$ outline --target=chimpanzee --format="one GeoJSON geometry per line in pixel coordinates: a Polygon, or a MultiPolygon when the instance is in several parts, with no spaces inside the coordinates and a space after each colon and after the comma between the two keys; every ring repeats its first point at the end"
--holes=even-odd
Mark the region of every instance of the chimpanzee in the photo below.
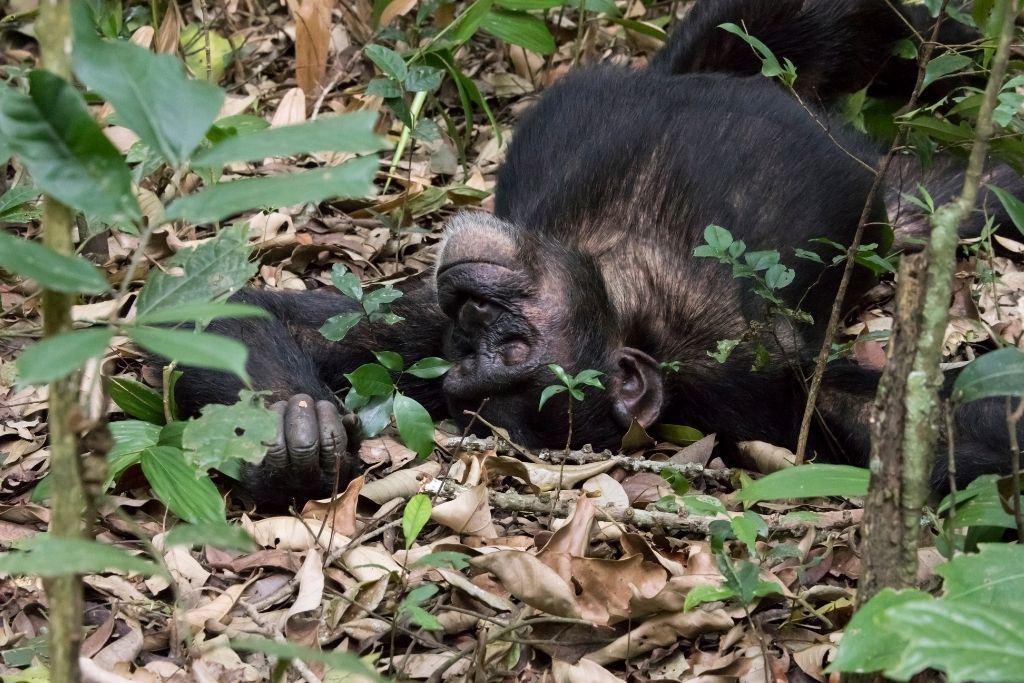
{"type": "MultiPolygon", "coordinates": [[[[564,447],[568,435],[566,393],[538,408],[539,394],[555,380],[547,365],[555,362],[571,373],[592,367],[604,373],[605,390],[590,390],[574,410],[571,441],[614,447],[634,419],[646,427],[663,420],[715,432],[726,450],[743,439],[794,447],[805,398],[803,379],[820,344],[841,271],[793,257],[793,248],[813,249],[813,237],[848,245],[866,201],[880,154],[875,144],[838,124],[830,103],[865,86],[907,94],[916,71],[892,55],[894,44],[926,21],[889,0],[701,0],[649,66],[641,69],[604,66],[577,69],[545,93],[520,122],[498,175],[494,213],[459,213],[448,222],[435,271],[408,285],[393,308],[405,321],[394,325],[361,323],[340,343],[328,342],[317,330],[329,317],[355,309],[356,303],[332,291],[285,293],[248,288],[234,298],[269,310],[271,319],[217,320],[209,330],[243,340],[251,350],[248,369],[257,389],[269,391],[281,420],[280,439],[260,465],[246,469],[243,482],[259,502],[277,504],[324,495],[354,474],[358,421],[340,412],[334,396],[348,386],[343,374],[372,359],[372,350],[396,350],[407,361],[440,354],[454,364],[442,381],[402,377],[401,390],[424,404],[433,416],[467,420],[463,412],[479,410],[522,445],[564,447]],[[766,317],[766,301],[715,259],[694,257],[707,225],[724,226],[750,250],[779,250],[796,277],[782,292],[785,305],[810,314],[813,324],[797,324],[785,316],[766,317]],[[740,25],[796,66],[795,94],[760,73],[761,61],[745,41],[717,27],[726,21],[740,25]],[[760,320],[760,344],[740,344],[723,363],[709,356],[719,340],[740,338],[760,320]]],[[[867,450],[866,416],[878,373],[838,361],[827,372],[810,448],[822,460],[865,463],[867,450]]],[[[873,203],[866,242],[882,242],[885,222],[895,225],[897,239],[924,223],[899,190],[930,182],[937,202],[954,196],[962,173],[947,161],[922,174],[914,161],[901,160],[893,170],[889,190],[873,203]]],[[[975,406],[957,419],[960,480],[1008,467],[1004,415],[975,406]]],[[[239,381],[222,373],[189,369],[177,384],[177,399],[185,411],[238,399],[239,381]]],[[[857,267],[847,300],[854,301],[872,285],[870,272],[857,267]]],[[[1021,181],[1003,167],[1000,183],[1020,193],[1021,181]]]]}

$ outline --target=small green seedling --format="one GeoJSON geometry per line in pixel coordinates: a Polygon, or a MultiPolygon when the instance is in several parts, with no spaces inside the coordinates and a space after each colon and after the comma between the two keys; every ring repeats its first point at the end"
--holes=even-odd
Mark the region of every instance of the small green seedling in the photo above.
{"type": "Polygon", "coordinates": [[[354,326],[364,318],[371,322],[382,322],[390,325],[400,322],[404,319],[390,310],[390,304],[402,296],[402,292],[389,285],[365,292],[359,278],[340,264],[334,264],[331,273],[332,283],[341,294],[360,304],[362,310],[343,313],[329,318],[320,329],[320,333],[326,338],[332,341],[341,341],[354,326]]]}
{"type": "Polygon", "coordinates": [[[599,379],[604,373],[594,369],[585,369],[571,377],[559,364],[549,364],[548,368],[552,371],[561,383],[548,386],[542,392],[539,403],[538,410],[542,409],[545,404],[551,397],[567,391],[573,399],[581,402],[585,399],[581,387],[590,386],[603,390],[604,387],[599,379]]]}

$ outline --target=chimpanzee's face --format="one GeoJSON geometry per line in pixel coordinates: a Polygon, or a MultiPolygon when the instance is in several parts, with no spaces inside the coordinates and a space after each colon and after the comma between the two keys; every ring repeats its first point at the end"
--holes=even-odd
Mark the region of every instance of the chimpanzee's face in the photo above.
{"type": "MultiPolygon", "coordinates": [[[[600,447],[615,445],[634,415],[649,424],[661,409],[661,385],[649,386],[654,377],[648,371],[639,385],[649,404],[642,408],[632,395],[637,393],[636,351],[628,348],[626,356],[616,346],[616,324],[599,273],[575,262],[573,256],[552,245],[540,248],[513,226],[486,214],[461,214],[450,221],[437,269],[437,292],[440,306],[451,322],[444,352],[453,365],[443,382],[452,417],[465,424],[471,419],[464,411],[479,411],[487,421],[510,430],[511,439],[522,445],[560,447],[566,445],[568,393],[557,395],[539,411],[539,397],[546,386],[559,383],[547,365],[555,362],[571,374],[590,368],[601,370],[607,391],[584,387],[585,401],[573,404],[574,443],[588,442],[600,447]]],[[[656,363],[645,356],[641,362],[657,371],[656,363]]],[[[487,427],[477,422],[477,430],[487,433],[487,427]]]]}

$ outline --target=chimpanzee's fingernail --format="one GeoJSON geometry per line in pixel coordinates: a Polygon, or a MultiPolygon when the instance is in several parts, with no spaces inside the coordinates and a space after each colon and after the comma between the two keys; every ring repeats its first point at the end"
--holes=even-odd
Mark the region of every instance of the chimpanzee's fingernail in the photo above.
{"type": "Polygon", "coordinates": [[[304,471],[315,470],[318,464],[319,444],[319,430],[314,400],[310,396],[303,394],[298,394],[289,399],[285,421],[285,438],[291,466],[299,470],[298,474],[304,471]]]}
{"type": "Polygon", "coordinates": [[[285,417],[287,406],[287,401],[280,401],[273,404],[270,408],[275,414],[277,426],[275,440],[268,445],[267,452],[263,461],[263,467],[274,470],[278,470],[286,468],[288,464],[288,456],[285,438],[285,417]]]}

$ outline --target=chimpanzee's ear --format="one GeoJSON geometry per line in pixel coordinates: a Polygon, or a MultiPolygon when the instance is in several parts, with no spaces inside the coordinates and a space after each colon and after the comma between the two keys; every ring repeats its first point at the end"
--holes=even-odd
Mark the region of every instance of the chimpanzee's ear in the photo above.
{"type": "Polygon", "coordinates": [[[621,428],[627,429],[634,418],[645,428],[649,427],[657,421],[663,407],[664,393],[661,372],[658,364],[652,357],[637,349],[629,347],[624,347],[615,352],[615,370],[609,380],[608,392],[613,402],[613,417],[621,428]]]}

